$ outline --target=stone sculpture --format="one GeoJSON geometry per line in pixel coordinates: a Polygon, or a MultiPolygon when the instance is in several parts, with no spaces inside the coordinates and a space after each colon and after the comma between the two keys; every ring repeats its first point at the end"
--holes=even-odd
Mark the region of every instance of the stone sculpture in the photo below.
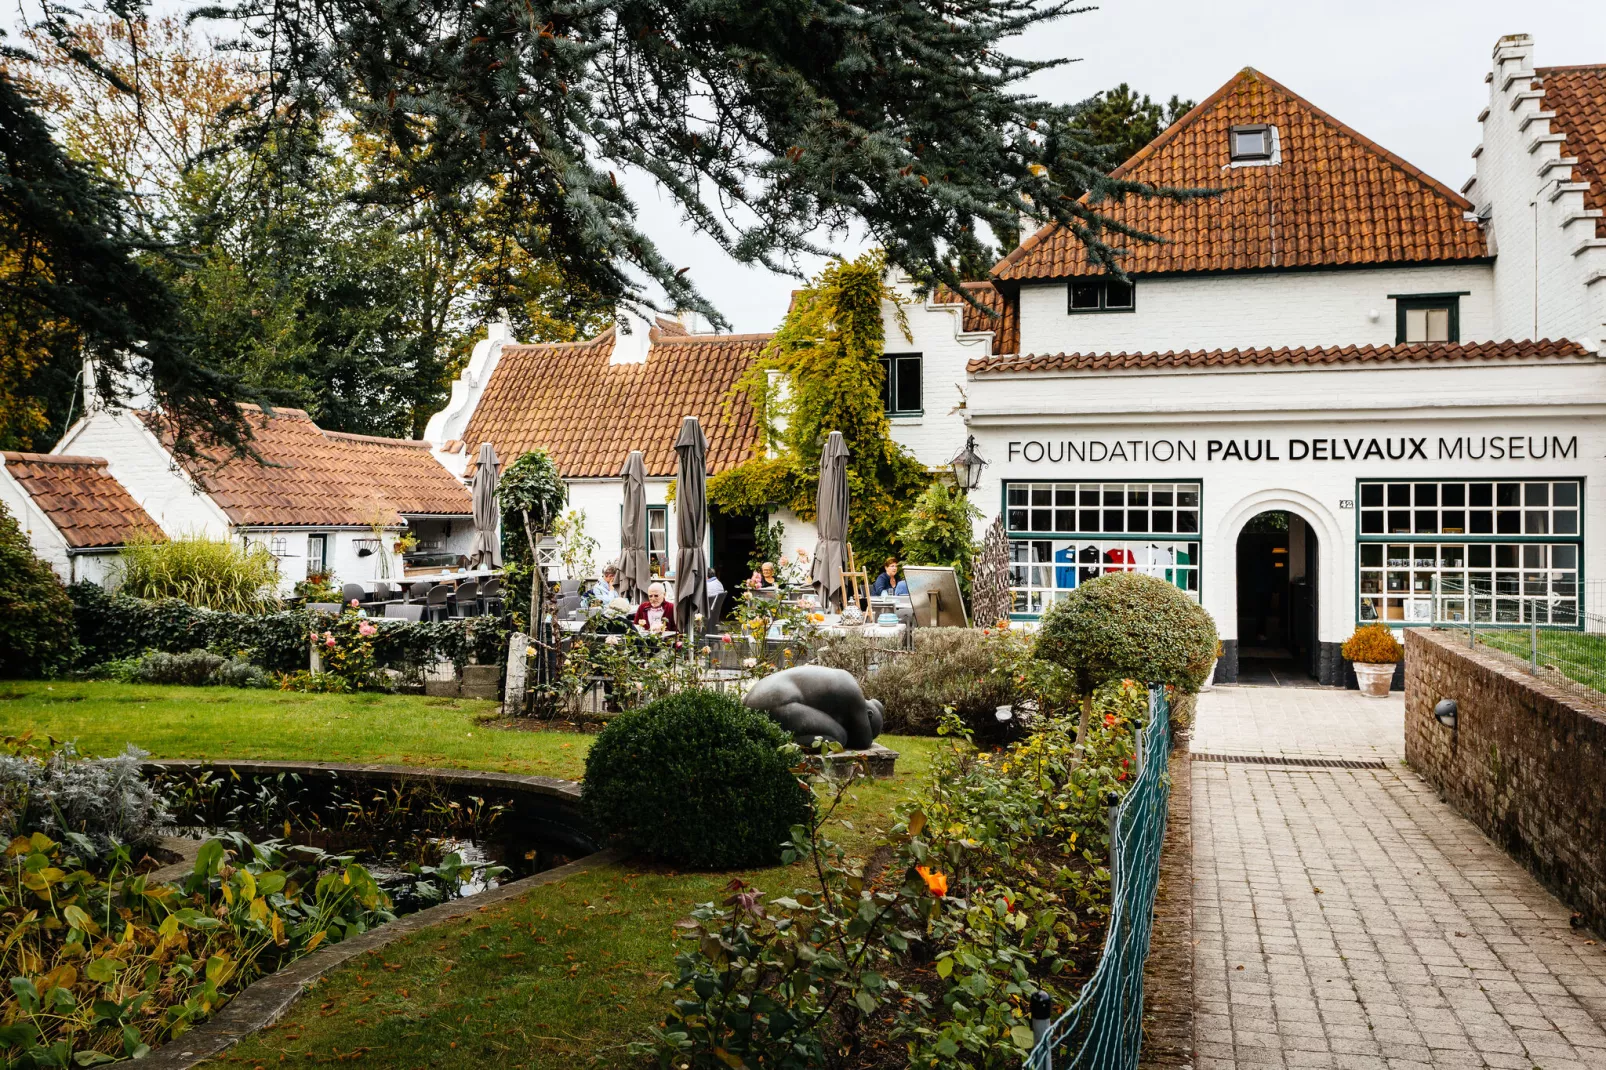
{"type": "Polygon", "coordinates": [[[867,750],[882,730],[884,710],[880,701],[865,698],[856,679],[846,670],[809,665],[783,670],[760,681],[746,694],[744,705],[765,712],[794,736],[801,745],[812,749],[817,738],[832,740],[851,750],[867,750]]]}

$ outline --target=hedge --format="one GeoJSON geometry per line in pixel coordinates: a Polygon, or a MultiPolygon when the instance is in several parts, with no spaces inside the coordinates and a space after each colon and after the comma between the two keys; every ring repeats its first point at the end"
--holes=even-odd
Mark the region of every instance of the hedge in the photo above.
{"type": "MultiPolygon", "coordinates": [[[[272,672],[292,672],[308,668],[308,635],[327,627],[333,618],[296,608],[258,615],[200,609],[175,599],[152,601],[110,594],[96,584],[84,582],[69,587],[82,653],[78,664],[86,667],[155,651],[178,654],[201,648],[230,657],[242,652],[250,661],[272,672]]],[[[442,660],[461,666],[472,659],[484,664],[497,664],[506,643],[507,631],[500,618],[478,617],[436,622],[412,622],[375,617],[379,630],[373,642],[377,667],[415,671],[442,660]]]]}

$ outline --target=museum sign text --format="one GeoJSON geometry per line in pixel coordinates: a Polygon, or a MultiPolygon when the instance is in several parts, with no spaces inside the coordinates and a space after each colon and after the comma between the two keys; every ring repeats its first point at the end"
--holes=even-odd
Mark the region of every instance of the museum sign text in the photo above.
{"type": "Polygon", "coordinates": [[[1432,436],[1221,439],[1115,439],[1011,440],[1008,445],[1008,461],[1063,463],[1243,461],[1339,461],[1346,462],[1401,461],[1565,460],[1578,458],[1577,436],[1484,435],[1445,438],[1432,436]]]}

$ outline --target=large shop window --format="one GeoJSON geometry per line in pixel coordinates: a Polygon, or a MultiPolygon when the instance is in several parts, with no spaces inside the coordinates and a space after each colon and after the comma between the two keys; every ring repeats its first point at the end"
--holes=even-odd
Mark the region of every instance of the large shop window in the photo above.
{"type": "Polygon", "coordinates": [[[1199,594],[1199,483],[1091,483],[1007,483],[1006,487],[1006,524],[1011,540],[1011,582],[1014,614],[1040,615],[1052,602],[1088,580],[1110,572],[1137,571],[1164,578],[1197,599],[1199,594]]]}
{"type": "Polygon", "coordinates": [[[1359,620],[1420,623],[1557,624],[1576,625],[1580,613],[1581,483],[1570,480],[1505,482],[1373,482],[1360,484],[1359,620]]]}

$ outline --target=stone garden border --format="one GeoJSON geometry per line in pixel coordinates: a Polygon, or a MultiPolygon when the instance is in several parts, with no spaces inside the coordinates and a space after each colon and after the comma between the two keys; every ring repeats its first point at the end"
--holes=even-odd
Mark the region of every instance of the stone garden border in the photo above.
{"type": "MultiPolygon", "coordinates": [[[[457,920],[580,873],[624,861],[629,853],[618,848],[601,850],[570,863],[464,899],[436,905],[335,944],[328,945],[253,983],[235,995],[221,1011],[194,1029],[163,1044],[138,1064],[151,1070],[189,1070],[280,1019],[311,985],[362,953],[376,952],[404,937],[445,922],[457,920]]],[[[435,780],[458,787],[527,792],[578,804],[581,789],[577,783],[550,777],[469,770],[311,762],[275,762],[263,759],[221,760],[172,759],[143,762],[147,772],[232,768],[243,773],[332,772],[357,778],[435,780]]]]}

